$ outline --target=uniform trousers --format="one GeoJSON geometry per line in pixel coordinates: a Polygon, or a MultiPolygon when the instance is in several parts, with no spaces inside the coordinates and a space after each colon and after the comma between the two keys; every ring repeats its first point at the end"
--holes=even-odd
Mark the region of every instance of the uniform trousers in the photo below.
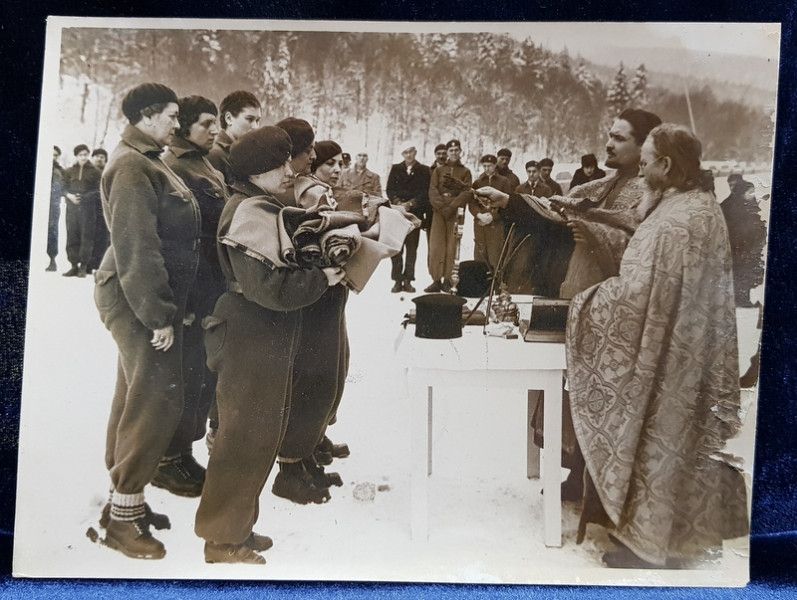
{"type": "Polygon", "coordinates": [[[155,350],[151,344],[152,332],[139,321],[124,298],[118,278],[114,276],[104,285],[95,288],[95,299],[104,323],[111,333],[119,349],[117,381],[107,430],[105,459],[114,490],[123,494],[140,493],[151,480],[180,420],[183,406],[181,345],[182,347],[182,322],[185,294],[177,298],[178,310],[174,320],[175,342],[168,351],[155,350]]]}
{"type": "Polygon", "coordinates": [[[49,208],[47,247],[47,255],[53,259],[58,255],[59,232],[59,223],[61,211],[61,195],[55,198],[51,197],[49,208]]]}
{"type": "Polygon", "coordinates": [[[456,224],[456,213],[449,217],[445,217],[438,211],[434,211],[429,242],[429,255],[428,264],[430,275],[435,282],[444,278],[450,280],[456,249],[456,237],[453,232],[456,224]]]}
{"type": "Polygon", "coordinates": [[[395,281],[413,281],[415,278],[415,266],[420,237],[420,229],[415,229],[406,236],[404,244],[400,252],[391,258],[392,264],[391,278],[395,281]]]}
{"type": "Polygon", "coordinates": [[[83,197],[79,206],[67,200],[66,215],[66,223],[67,237],[66,250],[68,261],[74,265],[81,263],[87,266],[92,259],[96,224],[96,205],[100,200],[83,197]]]}
{"type": "Polygon", "coordinates": [[[189,449],[193,442],[200,439],[205,435],[207,418],[211,406],[214,402],[217,376],[208,366],[204,342],[204,333],[201,324],[204,318],[211,314],[218,299],[224,291],[225,281],[218,264],[211,264],[201,253],[194,288],[190,291],[191,305],[189,311],[194,313],[193,323],[189,326],[184,327],[183,340],[183,362],[184,404],[182,417],[171,442],[166,452],[166,456],[175,456],[189,449]]]}
{"type": "Polygon", "coordinates": [[[317,302],[302,309],[302,327],[299,347],[294,365],[291,410],[286,433],[279,452],[281,458],[300,459],[309,457],[324,434],[327,425],[333,419],[342,396],[348,369],[348,344],[345,319],[345,308],[349,290],[340,284],[329,288],[317,302]]]}
{"type": "Polygon", "coordinates": [[[474,260],[487,263],[494,273],[503,247],[505,238],[504,233],[504,226],[503,222],[499,220],[498,222],[493,222],[486,225],[479,225],[474,220],[474,260]]]}
{"type": "Polygon", "coordinates": [[[205,320],[205,343],[209,366],[218,373],[216,396],[219,418],[219,429],[208,464],[205,481],[195,523],[195,533],[209,542],[219,544],[241,544],[248,539],[259,516],[259,497],[272,469],[286,429],[290,408],[293,366],[298,346],[302,320],[301,311],[276,312],[264,308],[233,292],[225,292],[218,301],[213,314],[205,320]]]}

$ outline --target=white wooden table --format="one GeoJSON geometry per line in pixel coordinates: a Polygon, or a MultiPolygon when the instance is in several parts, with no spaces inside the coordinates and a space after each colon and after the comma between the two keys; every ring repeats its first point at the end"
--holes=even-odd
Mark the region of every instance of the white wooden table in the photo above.
{"type": "MultiPolygon", "coordinates": [[[[440,386],[462,386],[474,389],[526,390],[528,406],[527,423],[530,423],[540,390],[544,392],[545,408],[544,414],[545,448],[543,470],[544,536],[546,546],[561,547],[561,503],[560,499],[561,469],[562,389],[563,373],[566,367],[564,343],[527,343],[520,338],[515,340],[484,336],[481,327],[465,326],[462,338],[447,340],[433,340],[414,337],[414,326],[409,325],[396,341],[396,356],[398,363],[405,368],[410,402],[411,452],[411,533],[414,540],[428,540],[428,478],[432,472],[432,409],[434,388],[440,386]]],[[[540,451],[533,443],[533,433],[529,425],[527,444],[527,477],[534,478],[540,477],[540,451]]],[[[495,403],[500,396],[491,395],[490,402],[495,403]]]]}

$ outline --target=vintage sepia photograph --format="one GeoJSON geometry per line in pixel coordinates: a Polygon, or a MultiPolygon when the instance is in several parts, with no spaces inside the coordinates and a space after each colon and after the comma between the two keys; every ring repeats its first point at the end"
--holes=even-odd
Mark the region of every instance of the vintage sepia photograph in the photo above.
{"type": "Polygon", "coordinates": [[[209,579],[737,587],[748,583],[750,517],[780,45],[779,23],[446,23],[48,18],[33,213],[14,540],[15,578],[209,579]]]}

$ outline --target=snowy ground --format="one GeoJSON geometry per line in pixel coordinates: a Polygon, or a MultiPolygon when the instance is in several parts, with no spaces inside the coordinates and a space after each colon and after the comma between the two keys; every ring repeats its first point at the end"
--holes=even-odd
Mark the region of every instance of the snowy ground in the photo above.
{"type": "MultiPolygon", "coordinates": [[[[331,489],[332,500],[324,505],[299,506],[271,495],[269,481],[261,497],[261,516],[255,530],[273,537],[276,546],[266,553],[267,566],[204,564],[201,539],[193,534],[193,522],[198,500],[175,497],[157,488],[146,489],[148,503],[171,518],[172,530],[155,533],[169,554],[161,561],[136,561],[89,541],[85,531],[94,526],[107,496],[108,479],[103,462],[105,430],[116,370],[116,347],[95,312],[92,281],[61,277],[68,266],[63,251],[59,255],[59,273],[45,273],[46,198],[34,214],[34,239],[23,392],[14,574],[38,577],[211,578],[538,583],[589,583],[711,585],[744,584],[747,571],[747,541],[734,541],[727,549],[721,565],[703,571],[649,572],[613,570],[601,566],[600,555],[610,547],[602,529],[591,526],[583,545],[574,544],[578,515],[575,505],[564,504],[562,548],[547,548],[543,542],[541,483],[525,478],[526,408],[524,391],[518,389],[517,400],[487,405],[482,395],[460,389],[436,391],[434,442],[435,472],[430,481],[429,541],[410,540],[408,403],[402,369],[392,353],[402,316],[412,305],[407,294],[390,294],[390,262],[385,260],[362,295],[351,295],[347,311],[352,351],[351,369],[337,424],[330,429],[332,440],[349,443],[353,454],[327,470],[339,471],[345,486],[331,489]],[[376,490],[371,500],[361,491],[376,490]]],[[[757,343],[754,312],[740,313],[743,371],[757,343]]],[[[743,437],[735,442],[750,472],[755,414],[751,409],[743,437]]],[[[425,271],[426,241],[420,243],[418,291],[430,282],[425,271]]],[[[195,455],[203,464],[207,455],[203,442],[195,444],[195,455]]],[[[463,258],[470,258],[467,240],[463,245],[463,258]]]]}

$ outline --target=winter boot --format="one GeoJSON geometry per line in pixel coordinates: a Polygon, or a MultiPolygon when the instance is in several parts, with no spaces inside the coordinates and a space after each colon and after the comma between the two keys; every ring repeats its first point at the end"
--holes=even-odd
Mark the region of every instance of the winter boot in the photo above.
{"type": "Polygon", "coordinates": [[[206,468],[199,464],[193,456],[191,447],[190,446],[181,453],[181,462],[184,467],[194,479],[205,482],[206,468]]]}
{"type": "Polygon", "coordinates": [[[252,532],[244,544],[256,552],[265,552],[273,546],[273,541],[270,537],[252,532]]]}
{"type": "Polygon", "coordinates": [[[341,487],[343,484],[341,477],[337,472],[331,473],[325,473],[324,468],[317,463],[313,457],[309,457],[302,460],[305,469],[311,477],[314,485],[317,487],[327,487],[333,486],[341,487]]]}
{"type": "Polygon", "coordinates": [[[403,291],[409,293],[414,293],[417,291],[416,290],[409,279],[405,279],[403,283],[403,291]]]}
{"type": "Polygon", "coordinates": [[[256,564],[266,564],[266,560],[252,549],[247,543],[239,544],[218,544],[206,542],[204,548],[205,563],[233,563],[256,564]]]}
{"type": "Polygon", "coordinates": [[[166,552],[162,543],[151,535],[146,515],[143,493],[125,494],[113,492],[110,519],[107,525],[105,538],[103,544],[132,558],[155,559],[163,558],[166,552]]]}
{"type": "Polygon", "coordinates": [[[186,497],[197,497],[201,495],[204,479],[199,479],[190,472],[183,463],[181,455],[174,457],[170,457],[162,459],[154,476],[151,482],[154,486],[164,489],[176,495],[186,497]]]}
{"type": "Polygon", "coordinates": [[[279,471],[276,476],[272,488],[272,494],[287,499],[295,503],[304,505],[309,503],[322,504],[326,502],[331,498],[328,487],[318,487],[313,483],[313,479],[305,469],[301,460],[297,462],[279,462],[279,471]]]}
{"type": "Polygon", "coordinates": [[[351,455],[348,445],[344,443],[342,444],[335,444],[325,435],[321,441],[316,447],[319,451],[329,453],[334,458],[345,458],[351,455]]]}

